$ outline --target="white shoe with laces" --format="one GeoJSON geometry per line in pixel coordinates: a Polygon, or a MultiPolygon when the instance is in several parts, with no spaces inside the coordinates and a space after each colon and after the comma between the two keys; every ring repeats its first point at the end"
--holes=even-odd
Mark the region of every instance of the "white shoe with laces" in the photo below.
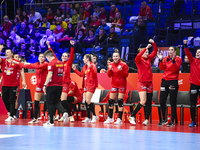
{"type": "Polygon", "coordinates": [[[62,116],[58,121],[58,122],[62,122],[64,120],[62,116]]]}
{"type": "Polygon", "coordinates": [[[70,122],[74,122],[75,120],[73,116],[70,116],[69,118],[70,122]]]}
{"type": "Polygon", "coordinates": [[[92,123],[96,123],[96,122],[98,118],[97,116],[93,116],[91,122],[92,123]]]}
{"type": "Polygon", "coordinates": [[[104,124],[110,124],[114,122],[114,119],[113,118],[109,118],[109,116],[105,122],[104,120],[104,124]]]}
{"type": "Polygon", "coordinates": [[[50,121],[47,121],[47,122],[43,124],[43,126],[48,127],[54,126],[54,123],[50,123],[50,121]]]}
{"type": "Polygon", "coordinates": [[[150,125],[149,124],[148,121],[149,123],[148,119],[145,119],[145,120],[142,124],[146,126],[150,125]]]}
{"type": "Polygon", "coordinates": [[[117,122],[114,122],[115,125],[119,125],[122,124],[122,120],[119,118],[115,121],[117,122]]]}
{"type": "Polygon", "coordinates": [[[65,114],[64,112],[62,116],[63,118],[63,122],[65,123],[69,121],[68,115],[69,114],[65,112],[65,114]]]}
{"type": "Polygon", "coordinates": [[[132,125],[136,125],[135,118],[136,117],[131,117],[130,116],[129,121],[132,125]]]}
{"type": "Polygon", "coordinates": [[[91,119],[87,117],[86,116],[85,120],[82,121],[82,123],[90,123],[91,121],[91,119]]]}
{"type": "Polygon", "coordinates": [[[14,121],[14,118],[10,116],[5,120],[5,122],[9,122],[14,121]]]}
{"type": "Polygon", "coordinates": [[[57,115],[54,120],[54,121],[58,121],[60,116],[58,115],[57,115]]]}
{"type": "Polygon", "coordinates": [[[33,123],[37,124],[38,122],[38,120],[34,118],[32,120],[27,123],[30,124],[35,124],[33,123]]]}

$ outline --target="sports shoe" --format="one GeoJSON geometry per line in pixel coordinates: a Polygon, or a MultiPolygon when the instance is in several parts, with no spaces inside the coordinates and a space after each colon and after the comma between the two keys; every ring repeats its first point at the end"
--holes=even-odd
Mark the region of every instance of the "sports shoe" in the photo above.
{"type": "Polygon", "coordinates": [[[82,123],[90,123],[91,121],[91,119],[87,117],[86,116],[85,120],[82,121],[82,123]]]}
{"type": "Polygon", "coordinates": [[[168,125],[167,123],[167,127],[174,127],[175,126],[174,122],[170,121],[168,125]]]}
{"type": "Polygon", "coordinates": [[[158,126],[162,126],[168,123],[167,120],[162,120],[158,125],[158,126]]]}
{"type": "Polygon", "coordinates": [[[58,122],[62,122],[64,120],[62,116],[58,121],[58,122]]]}
{"type": "Polygon", "coordinates": [[[114,122],[114,119],[109,117],[108,117],[106,121],[104,121],[104,124],[109,124],[114,122]]]}
{"type": "Polygon", "coordinates": [[[50,126],[48,127],[53,126],[54,126],[54,123],[50,123],[50,121],[48,121],[42,125],[47,127],[50,126]]]}
{"type": "Polygon", "coordinates": [[[145,120],[142,124],[146,126],[150,125],[149,124],[149,123],[148,119],[145,119],[145,120]]]}
{"type": "Polygon", "coordinates": [[[14,118],[10,116],[5,120],[5,122],[9,122],[14,121],[14,118]]]}
{"type": "Polygon", "coordinates": [[[38,123],[38,120],[34,118],[32,120],[27,123],[29,124],[33,124],[36,123],[34,124],[38,123]]]}
{"type": "Polygon", "coordinates": [[[190,125],[189,123],[189,127],[195,127],[196,125],[196,124],[193,120],[190,125]]]}
{"type": "Polygon", "coordinates": [[[54,119],[54,121],[58,121],[60,117],[58,114],[54,119]]]}
{"type": "Polygon", "coordinates": [[[65,112],[65,114],[64,112],[62,116],[63,118],[63,122],[68,122],[69,120],[68,115],[69,114],[65,112]]]}
{"type": "Polygon", "coordinates": [[[122,124],[122,121],[119,117],[116,122],[114,122],[115,125],[119,125],[122,124]]]}
{"type": "Polygon", "coordinates": [[[70,122],[74,122],[75,120],[73,116],[70,116],[69,118],[70,122]]]}
{"type": "Polygon", "coordinates": [[[93,115],[91,122],[92,123],[96,123],[96,122],[98,118],[97,116],[93,115]]]}
{"type": "Polygon", "coordinates": [[[17,117],[15,115],[13,116],[14,120],[17,120],[17,117]]]}
{"type": "Polygon", "coordinates": [[[130,116],[129,121],[132,125],[136,125],[135,117],[131,117],[130,116]]]}

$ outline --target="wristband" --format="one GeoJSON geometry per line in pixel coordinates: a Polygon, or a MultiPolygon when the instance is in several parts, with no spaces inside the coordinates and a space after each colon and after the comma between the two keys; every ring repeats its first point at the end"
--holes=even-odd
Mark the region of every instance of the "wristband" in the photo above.
{"type": "Polygon", "coordinates": [[[46,85],[42,85],[45,87],[46,87],[46,85]]]}
{"type": "Polygon", "coordinates": [[[162,58],[161,61],[159,58],[159,62],[162,62],[162,58]]]}

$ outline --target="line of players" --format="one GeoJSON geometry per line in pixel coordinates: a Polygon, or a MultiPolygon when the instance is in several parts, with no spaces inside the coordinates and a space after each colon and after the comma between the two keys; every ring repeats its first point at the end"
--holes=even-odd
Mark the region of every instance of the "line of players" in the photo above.
{"type": "MultiPolygon", "coordinates": [[[[43,125],[50,126],[54,126],[53,117],[55,113],[54,106],[63,114],[63,121],[69,116],[70,121],[75,121],[70,111],[71,103],[75,104],[82,101],[82,93],[78,88],[76,82],[70,80],[70,74],[71,66],[76,74],[83,78],[83,82],[82,86],[84,94],[87,113],[86,119],[82,121],[86,123],[90,122],[94,123],[98,118],[95,113],[94,105],[91,100],[95,90],[98,86],[97,71],[96,65],[92,61],[91,55],[86,54],[83,59],[85,65],[80,73],[75,66],[72,66],[74,54],[74,46],[75,42],[71,39],[70,44],[72,45],[69,59],[67,62],[68,56],[67,52],[62,54],[62,62],[59,62],[56,57],[48,42],[47,43],[49,50],[42,54],[39,55],[39,62],[34,64],[25,63],[21,63],[18,61],[12,59],[12,50],[6,50],[6,59],[1,58],[0,61],[3,74],[3,81],[2,86],[3,100],[7,110],[11,113],[6,121],[10,121],[14,120],[13,115],[14,117],[13,101],[15,103],[14,94],[8,94],[13,96],[6,96],[6,92],[14,93],[16,86],[13,84],[6,84],[4,79],[16,75],[15,70],[22,70],[22,67],[36,69],[37,83],[35,94],[34,113],[34,119],[30,123],[38,123],[37,117],[39,109],[39,102],[43,93],[47,93],[47,106],[50,116],[50,120],[43,125]],[[53,59],[54,63],[54,67],[50,65],[53,59]],[[92,120],[90,116],[90,112],[94,113],[93,114],[92,120]],[[57,94],[56,100],[51,99],[57,94]],[[55,89],[59,87],[58,92],[55,93],[55,89]],[[49,62],[48,64],[45,60],[45,56],[49,62]],[[10,102],[10,110],[8,107],[8,102],[10,102]],[[53,89],[50,87],[52,83],[53,89]],[[57,70],[52,70],[52,68],[57,70]],[[60,80],[58,84],[58,79],[60,80]]],[[[153,92],[151,62],[157,54],[159,58],[159,66],[161,70],[164,70],[163,78],[161,83],[160,102],[162,114],[162,121],[157,125],[161,126],[167,123],[165,116],[166,104],[167,97],[169,93],[172,113],[172,117],[171,122],[166,126],[175,126],[174,121],[176,114],[176,101],[177,103],[178,81],[179,71],[182,63],[182,59],[176,55],[176,48],[172,46],[169,47],[169,56],[167,56],[163,59],[154,41],[151,38],[146,48],[140,50],[135,60],[138,70],[138,81],[137,86],[140,99],[140,103],[135,108],[129,120],[131,124],[135,125],[136,123],[135,117],[138,111],[143,107],[145,108],[145,118],[144,125],[148,125],[148,122],[151,111],[151,107],[153,92]],[[153,45],[153,51],[150,55],[148,49],[153,45]]],[[[123,106],[123,102],[127,88],[127,83],[126,79],[128,76],[129,69],[126,63],[120,60],[120,55],[117,49],[113,54],[113,61],[108,66],[107,75],[112,78],[111,85],[112,87],[110,92],[108,104],[109,106],[109,117],[103,124],[114,123],[113,116],[114,101],[118,94],[119,117],[114,124],[122,124],[123,106]]],[[[189,82],[191,83],[190,91],[191,111],[191,115],[192,121],[190,125],[192,127],[196,125],[195,120],[195,111],[198,94],[200,97],[200,50],[197,50],[196,54],[196,58],[194,58],[185,44],[185,51],[191,65],[191,70],[189,82]]],[[[23,85],[25,85],[24,75],[22,75],[23,85]]]]}

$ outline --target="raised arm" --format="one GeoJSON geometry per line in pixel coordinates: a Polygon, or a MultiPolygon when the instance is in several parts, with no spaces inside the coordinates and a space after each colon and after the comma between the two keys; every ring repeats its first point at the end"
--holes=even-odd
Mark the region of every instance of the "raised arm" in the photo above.
{"type": "Polygon", "coordinates": [[[192,63],[194,59],[194,58],[191,52],[190,52],[188,47],[186,48],[184,48],[186,54],[190,63],[192,63]]]}
{"type": "Polygon", "coordinates": [[[46,43],[48,47],[48,49],[52,51],[54,55],[55,58],[57,58],[55,54],[50,45],[49,41],[46,41],[46,43]]]}
{"type": "Polygon", "coordinates": [[[74,51],[75,41],[71,40],[70,41],[71,47],[70,56],[68,61],[68,65],[70,66],[70,69],[73,63],[74,53],[74,51]]]}
{"type": "Polygon", "coordinates": [[[138,54],[135,59],[135,62],[138,64],[141,60],[142,55],[144,54],[147,49],[151,47],[151,44],[148,44],[146,48],[145,48],[140,52],[138,54]]]}
{"type": "Polygon", "coordinates": [[[154,40],[150,39],[149,42],[153,44],[153,51],[148,57],[151,62],[157,54],[158,50],[156,43],[155,44],[154,40]]]}

